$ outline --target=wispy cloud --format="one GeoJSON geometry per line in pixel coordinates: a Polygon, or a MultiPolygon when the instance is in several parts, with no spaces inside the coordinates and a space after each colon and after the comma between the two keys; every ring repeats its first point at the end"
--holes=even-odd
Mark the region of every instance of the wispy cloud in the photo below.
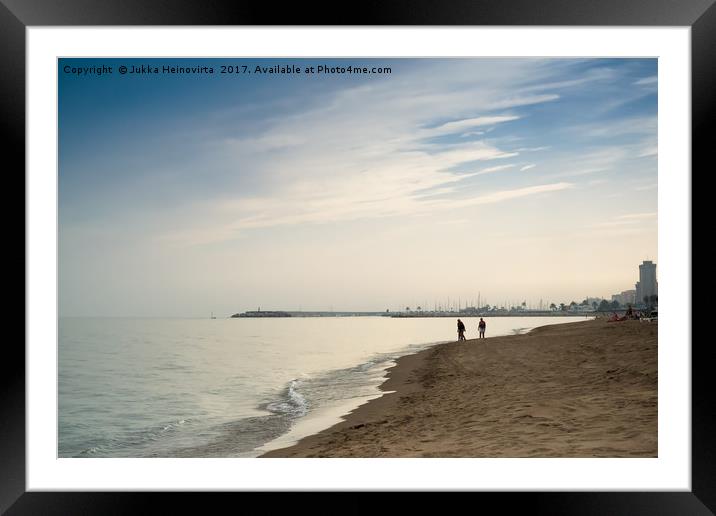
{"type": "Polygon", "coordinates": [[[493,125],[519,119],[519,116],[509,115],[504,115],[500,116],[485,116],[452,121],[442,124],[431,129],[431,132],[438,134],[442,134],[466,131],[472,128],[493,125]]]}
{"type": "Polygon", "coordinates": [[[547,150],[551,148],[550,146],[538,146],[536,147],[523,147],[516,149],[516,152],[533,152],[538,151],[547,150]]]}
{"type": "Polygon", "coordinates": [[[520,168],[520,171],[525,171],[533,168],[537,165],[535,164],[529,164],[520,168]]]}
{"type": "Polygon", "coordinates": [[[637,157],[647,157],[654,156],[658,155],[658,150],[656,145],[651,145],[642,149],[637,155],[637,157]]]}
{"type": "Polygon", "coordinates": [[[457,145],[453,145],[442,149],[433,155],[439,157],[444,166],[440,167],[440,162],[435,165],[442,168],[447,168],[471,161],[484,161],[507,158],[517,156],[519,153],[511,152],[507,152],[482,141],[478,141],[457,145]]]}
{"type": "MultiPolygon", "coordinates": [[[[540,194],[565,190],[575,187],[572,183],[562,182],[560,183],[546,184],[510,190],[506,190],[495,192],[482,196],[464,200],[458,203],[461,206],[479,205],[496,203],[519,198],[540,194]]],[[[452,201],[451,205],[456,204],[452,201]]]]}
{"type": "Polygon", "coordinates": [[[648,85],[657,83],[658,77],[655,75],[651,76],[650,76],[642,78],[634,82],[634,85],[648,85]]]}
{"type": "Polygon", "coordinates": [[[607,137],[611,138],[630,135],[655,135],[657,126],[657,116],[640,116],[608,121],[602,121],[593,124],[569,127],[564,128],[567,131],[574,132],[588,138],[603,138],[607,137]]]}
{"type": "Polygon", "coordinates": [[[492,173],[512,168],[516,165],[512,164],[506,164],[504,165],[500,165],[486,168],[479,171],[473,174],[474,175],[480,175],[492,173]]]}
{"type": "MultiPolygon", "coordinates": [[[[629,163],[635,156],[635,152],[641,144],[636,145],[616,144],[610,143],[596,146],[592,141],[590,147],[595,150],[584,152],[577,157],[570,155],[557,158],[545,165],[540,165],[540,169],[546,169],[550,171],[540,177],[550,179],[576,177],[600,173],[605,174],[617,171],[622,171],[633,166],[629,163]]],[[[649,167],[650,163],[645,163],[644,167],[649,167]]]]}
{"type": "Polygon", "coordinates": [[[532,85],[524,89],[524,91],[566,90],[573,89],[580,87],[584,87],[592,83],[603,83],[612,81],[617,75],[616,69],[607,67],[601,67],[588,70],[579,77],[559,80],[555,80],[537,81],[532,85]]]}
{"type": "Polygon", "coordinates": [[[543,95],[525,96],[509,98],[495,102],[493,105],[495,109],[504,109],[521,106],[537,104],[559,100],[560,96],[556,94],[545,94],[543,95]]]}

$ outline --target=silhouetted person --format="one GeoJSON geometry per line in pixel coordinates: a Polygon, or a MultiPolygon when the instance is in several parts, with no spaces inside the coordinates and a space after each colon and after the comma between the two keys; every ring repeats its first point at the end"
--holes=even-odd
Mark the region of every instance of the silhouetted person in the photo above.
{"type": "Polygon", "coordinates": [[[481,317],[478,325],[479,333],[479,338],[485,338],[486,323],[485,322],[481,317]]]}
{"type": "Polygon", "coordinates": [[[465,326],[463,322],[459,319],[457,320],[458,340],[459,341],[466,340],[464,333],[465,331],[465,326]]]}

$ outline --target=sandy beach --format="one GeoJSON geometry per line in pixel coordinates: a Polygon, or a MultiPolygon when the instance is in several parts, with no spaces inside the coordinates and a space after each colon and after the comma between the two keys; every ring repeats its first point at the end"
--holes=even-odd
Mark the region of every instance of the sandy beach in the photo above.
{"type": "Polygon", "coordinates": [[[388,393],[359,407],[339,424],[302,440],[293,446],[268,452],[261,457],[587,457],[657,457],[657,323],[630,321],[609,323],[602,319],[536,328],[527,334],[489,338],[483,339],[443,344],[399,359],[381,388],[388,393]]]}

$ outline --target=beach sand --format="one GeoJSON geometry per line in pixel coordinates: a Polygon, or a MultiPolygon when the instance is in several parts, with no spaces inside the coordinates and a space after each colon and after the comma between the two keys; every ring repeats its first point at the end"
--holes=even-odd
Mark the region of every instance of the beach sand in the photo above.
{"type": "Polygon", "coordinates": [[[478,339],[439,345],[399,359],[381,388],[388,393],[357,408],[340,423],[317,434],[305,438],[293,446],[268,452],[263,457],[568,457],[657,457],[657,324],[635,321],[613,322],[591,320],[581,322],[540,327],[526,334],[490,338],[478,339]]]}

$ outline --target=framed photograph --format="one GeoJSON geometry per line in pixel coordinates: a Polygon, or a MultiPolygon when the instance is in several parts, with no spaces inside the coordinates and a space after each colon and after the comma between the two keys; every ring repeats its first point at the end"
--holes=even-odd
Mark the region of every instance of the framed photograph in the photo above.
{"type": "Polygon", "coordinates": [[[715,509],[712,382],[702,348],[692,343],[691,256],[692,169],[702,163],[713,118],[716,11],[711,1],[624,3],[497,2],[368,6],[349,21],[316,11],[270,13],[268,6],[252,6],[249,15],[237,6],[180,2],[171,9],[154,3],[4,2],[0,5],[6,153],[25,171],[26,335],[6,367],[0,511],[15,514],[132,511],[157,491],[464,491],[497,497],[501,505],[552,514],[599,513],[709,514],[715,509]]]}

